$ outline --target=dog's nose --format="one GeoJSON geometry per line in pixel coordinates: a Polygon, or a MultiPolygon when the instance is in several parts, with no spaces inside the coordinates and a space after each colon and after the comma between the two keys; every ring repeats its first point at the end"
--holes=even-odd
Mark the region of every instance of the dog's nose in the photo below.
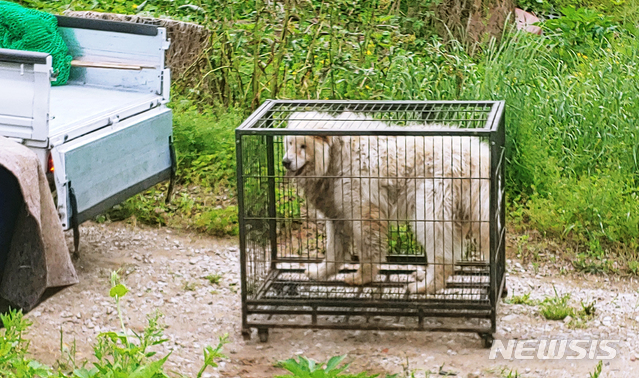
{"type": "Polygon", "coordinates": [[[291,160],[285,157],[282,161],[283,166],[288,169],[289,168],[291,164],[291,160]]]}

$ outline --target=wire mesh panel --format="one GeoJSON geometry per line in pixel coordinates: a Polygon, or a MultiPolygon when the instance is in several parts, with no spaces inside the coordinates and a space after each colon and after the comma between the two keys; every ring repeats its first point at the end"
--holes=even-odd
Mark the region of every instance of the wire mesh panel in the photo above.
{"type": "Polygon", "coordinates": [[[246,335],[253,326],[264,340],[270,327],[444,330],[480,332],[489,343],[495,330],[496,303],[504,285],[504,138],[503,102],[423,102],[267,101],[236,130],[243,310],[243,328],[246,335]]]}

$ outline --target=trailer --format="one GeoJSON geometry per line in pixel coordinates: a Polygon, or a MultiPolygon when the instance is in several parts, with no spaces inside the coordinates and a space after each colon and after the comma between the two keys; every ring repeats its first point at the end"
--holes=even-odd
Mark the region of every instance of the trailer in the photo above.
{"type": "MultiPolygon", "coordinates": [[[[165,28],[149,25],[58,16],[58,29],[73,59],[69,80],[65,85],[53,86],[52,57],[45,53],[0,49],[0,135],[28,148],[36,154],[46,173],[62,229],[73,229],[76,253],[78,246],[78,225],[92,218],[126,199],[163,181],[170,180],[169,192],[175,175],[176,160],[172,142],[172,111],[168,107],[170,87],[170,70],[165,67],[165,52],[169,46],[165,28]]],[[[14,221],[11,209],[19,198],[8,179],[0,181],[0,192],[4,197],[5,206],[0,206],[0,272],[4,271],[4,256],[8,250],[10,229],[14,221]]]]}

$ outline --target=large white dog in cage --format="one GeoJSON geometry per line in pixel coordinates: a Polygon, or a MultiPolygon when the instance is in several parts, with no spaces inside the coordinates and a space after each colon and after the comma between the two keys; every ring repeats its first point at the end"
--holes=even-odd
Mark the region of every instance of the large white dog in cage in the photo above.
{"type": "MultiPolygon", "coordinates": [[[[294,177],[310,204],[326,218],[326,249],[324,262],[307,267],[307,274],[311,279],[324,280],[338,273],[352,244],[358,252],[359,266],[357,273],[345,276],[348,284],[359,285],[374,282],[387,251],[387,234],[390,223],[406,221],[410,224],[418,242],[423,246],[428,264],[425,270],[415,273],[415,282],[409,283],[408,289],[412,293],[434,293],[446,287],[446,282],[453,273],[455,264],[467,250],[474,250],[481,260],[487,261],[490,249],[489,212],[490,198],[490,147],[478,137],[458,136],[318,135],[296,135],[284,137],[285,153],[282,162],[290,177],[294,177]]],[[[445,131],[450,125],[415,123],[400,126],[365,115],[346,112],[336,115],[314,112],[294,112],[289,118],[287,129],[315,129],[386,130],[394,128],[422,130],[427,127],[445,131]]]]}

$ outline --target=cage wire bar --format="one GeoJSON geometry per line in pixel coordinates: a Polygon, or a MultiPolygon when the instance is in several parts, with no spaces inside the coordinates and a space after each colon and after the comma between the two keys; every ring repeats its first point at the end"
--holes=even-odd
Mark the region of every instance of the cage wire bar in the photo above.
{"type": "MultiPolygon", "coordinates": [[[[251,328],[257,328],[260,341],[267,342],[269,328],[354,329],[477,332],[486,347],[492,346],[498,300],[506,295],[505,272],[505,122],[503,101],[302,101],[268,100],[236,129],[237,176],[241,264],[242,330],[244,338],[250,338],[251,328]],[[472,208],[470,218],[426,216],[397,216],[363,211],[372,192],[381,188],[380,181],[395,185],[426,185],[430,182],[461,189],[441,192],[459,206],[479,195],[479,208],[472,208]],[[317,174],[293,178],[283,165],[282,157],[291,154],[291,144],[284,145],[285,136],[304,143],[317,154],[317,144],[332,138],[339,138],[342,157],[335,165],[350,165],[349,172],[317,174]],[[361,210],[331,218],[317,209],[302,183],[307,179],[338,180],[360,188],[359,202],[348,205],[342,199],[341,206],[361,210]],[[418,171],[423,166],[463,164],[464,156],[478,160],[479,172],[471,172],[457,177],[443,168],[439,176],[418,171]],[[329,258],[339,259],[335,275],[309,277],[306,270],[329,268],[329,258]],[[357,248],[357,241],[384,248],[383,256],[372,259],[357,248]],[[374,229],[376,224],[381,230],[377,238],[357,236],[355,229],[374,229]],[[428,277],[430,265],[436,272],[429,287],[419,292],[420,277],[428,277]],[[361,152],[372,159],[355,168],[349,157],[361,152]],[[440,257],[438,247],[452,244],[453,260],[440,257]],[[482,186],[489,182],[488,210],[481,203],[482,186]],[[361,285],[348,279],[371,271],[369,280],[361,285]],[[484,233],[489,234],[489,247],[481,246],[484,233]],[[489,164],[486,178],[481,171],[483,164],[489,164]],[[374,166],[363,176],[362,165],[374,166]],[[346,147],[361,150],[343,152],[346,147]],[[428,250],[435,261],[428,261],[428,250]],[[437,234],[438,224],[444,232],[437,234]]],[[[334,150],[326,149],[312,159],[336,159],[334,150]]],[[[347,191],[338,187],[320,195],[336,195],[334,202],[340,203],[336,190],[344,197],[347,191]]],[[[397,202],[410,191],[395,193],[397,202]]],[[[433,188],[433,204],[437,201],[433,188]]]]}

